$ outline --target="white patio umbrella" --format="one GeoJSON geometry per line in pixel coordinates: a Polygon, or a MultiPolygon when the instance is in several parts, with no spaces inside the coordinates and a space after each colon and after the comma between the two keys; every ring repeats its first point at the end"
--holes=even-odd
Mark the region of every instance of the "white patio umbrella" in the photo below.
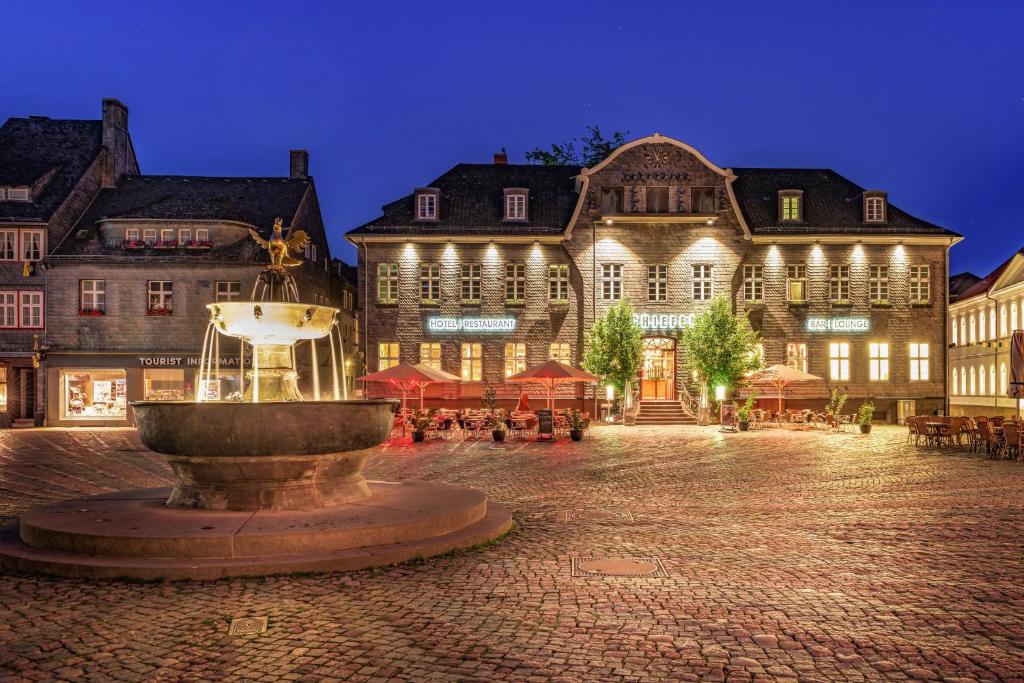
{"type": "Polygon", "coordinates": [[[436,383],[452,383],[461,381],[459,377],[450,373],[422,364],[415,364],[403,363],[384,370],[359,377],[356,381],[379,382],[388,382],[401,391],[402,395],[402,410],[406,409],[408,393],[418,389],[420,393],[420,407],[422,411],[424,400],[423,391],[426,386],[436,383]]]}
{"type": "Polygon", "coordinates": [[[782,412],[783,393],[787,386],[796,383],[805,383],[823,381],[822,378],[783,364],[775,364],[754,373],[748,378],[748,382],[752,384],[766,383],[774,385],[778,391],[778,411],[782,412]]]}

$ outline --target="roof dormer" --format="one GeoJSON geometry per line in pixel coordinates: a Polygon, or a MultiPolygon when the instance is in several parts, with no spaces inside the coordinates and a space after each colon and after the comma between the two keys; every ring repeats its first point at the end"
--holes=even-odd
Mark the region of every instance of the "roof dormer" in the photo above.
{"type": "Polygon", "coordinates": [[[420,221],[435,221],[439,220],[439,197],[440,191],[438,188],[429,187],[416,189],[414,195],[414,202],[415,220],[420,221]]]}
{"type": "Polygon", "coordinates": [[[503,219],[506,221],[528,221],[528,189],[524,188],[504,188],[504,214],[503,219]]]}
{"type": "Polygon", "coordinates": [[[878,224],[887,222],[887,194],[883,191],[863,191],[863,221],[866,223],[876,223],[878,224]]]}
{"type": "Polygon", "coordinates": [[[796,223],[803,222],[804,218],[803,207],[803,191],[795,189],[785,189],[778,192],[778,214],[780,223],[796,223]]]}
{"type": "Polygon", "coordinates": [[[31,202],[31,193],[29,187],[0,187],[0,201],[10,201],[31,202]]]}

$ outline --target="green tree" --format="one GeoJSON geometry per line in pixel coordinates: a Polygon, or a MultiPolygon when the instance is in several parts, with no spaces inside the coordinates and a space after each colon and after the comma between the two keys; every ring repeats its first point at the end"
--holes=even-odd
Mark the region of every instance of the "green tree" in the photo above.
{"type": "Polygon", "coordinates": [[[526,158],[529,163],[544,165],[580,165],[590,167],[598,164],[625,142],[628,131],[614,131],[608,139],[602,134],[598,126],[588,126],[585,135],[581,138],[574,138],[561,143],[552,143],[549,148],[536,148],[526,153],[526,158]],[[576,143],[582,143],[582,151],[577,150],[576,143]]]}
{"type": "Polygon", "coordinates": [[[709,303],[708,307],[701,313],[695,316],[693,325],[682,330],[682,341],[691,367],[697,371],[705,387],[723,385],[730,389],[738,386],[746,374],[761,367],[763,362],[756,349],[761,337],[752,329],[746,316],[733,313],[730,303],[725,297],[716,296],[709,303]]]}
{"type": "Polygon", "coordinates": [[[583,366],[588,372],[600,376],[605,383],[614,386],[619,396],[624,396],[629,383],[635,382],[641,366],[643,354],[643,330],[635,323],[633,307],[626,301],[622,301],[608,309],[602,317],[595,321],[583,361],[583,366]]]}

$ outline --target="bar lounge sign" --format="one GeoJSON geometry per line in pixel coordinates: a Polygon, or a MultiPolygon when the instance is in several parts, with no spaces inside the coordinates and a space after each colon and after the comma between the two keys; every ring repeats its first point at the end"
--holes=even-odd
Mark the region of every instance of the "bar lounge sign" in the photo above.
{"type": "Polygon", "coordinates": [[[486,318],[474,317],[430,317],[427,321],[427,328],[429,332],[458,332],[477,333],[500,332],[514,332],[517,324],[517,318],[491,317],[486,318]]]}
{"type": "Polygon", "coordinates": [[[870,330],[870,322],[869,318],[863,317],[840,317],[828,318],[812,317],[806,319],[806,329],[811,332],[866,332],[870,330]]]}

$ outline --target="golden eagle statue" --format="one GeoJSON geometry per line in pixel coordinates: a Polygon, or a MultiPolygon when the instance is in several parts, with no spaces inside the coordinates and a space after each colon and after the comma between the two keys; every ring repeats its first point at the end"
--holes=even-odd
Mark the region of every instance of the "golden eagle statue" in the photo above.
{"type": "Polygon", "coordinates": [[[293,258],[290,253],[303,251],[311,240],[303,230],[289,230],[288,238],[283,237],[282,218],[277,218],[274,223],[273,234],[269,240],[264,240],[253,228],[249,229],[250,234],[260,247],[268,251],[270,255],[270,264],[267,270],[282,271],[287,267],[293,267],[302,263],[301,259],[293,258]]]}

